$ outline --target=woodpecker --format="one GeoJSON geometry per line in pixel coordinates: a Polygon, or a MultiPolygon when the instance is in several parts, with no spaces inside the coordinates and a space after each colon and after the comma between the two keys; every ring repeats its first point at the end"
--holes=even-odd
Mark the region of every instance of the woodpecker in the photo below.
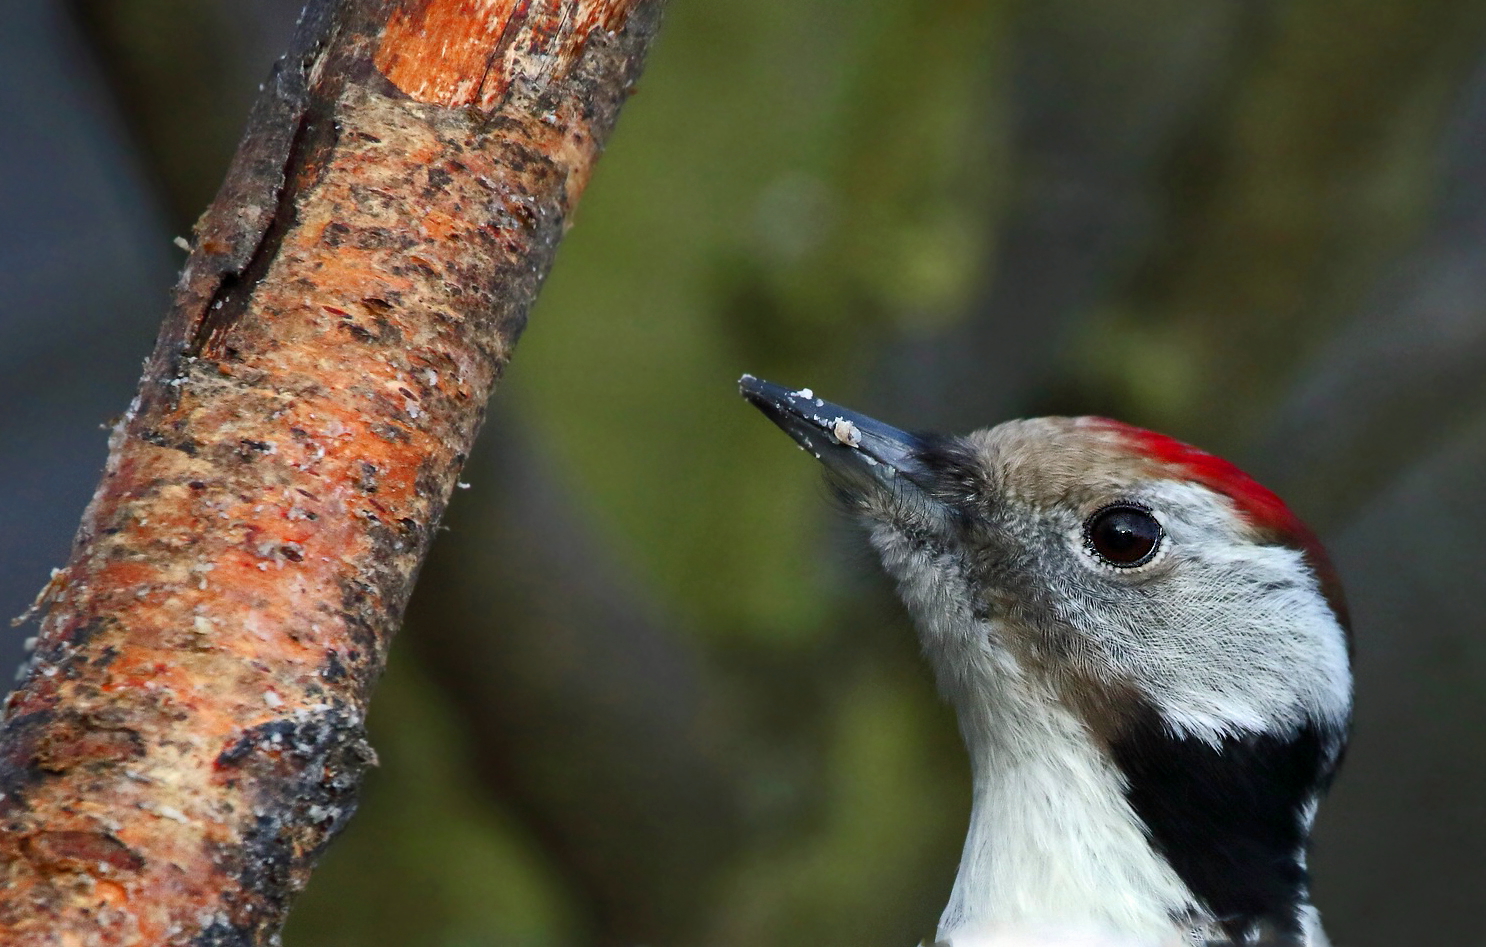
{"type": "Polygon", "coordinates": [[[1224,460],[1159,434],[1100,417],[1018,419],[964,436],[910,434],[816,397],[744,375],[740,392],[824,465],[833,490],[861,523],[912,617],[940,690],[954,707],[972,766],[972,813],[959,868],[935,936],[947,947],[1096,947],[1327,947],[1308,889],[1307,847],[1314,814],[1342,758],[1353,705],[1348,617],[1337,577],[1318,541],[1279,498],[1224,460]]]}

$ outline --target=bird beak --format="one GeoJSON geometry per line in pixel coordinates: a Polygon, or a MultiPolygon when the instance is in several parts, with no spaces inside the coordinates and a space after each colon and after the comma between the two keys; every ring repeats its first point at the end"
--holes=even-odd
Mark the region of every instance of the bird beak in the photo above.
{"type": "Polygon", "coordinates": [[[877,420],[816,397],[810,389],[792,390],[745,374],[739,381],[740,393],[832,472],[854,481],[867,480],[877,485],[886,485],[903,476],[911,480],[920,467],[916,457],[922,445],[919,438],[877,420]]]}

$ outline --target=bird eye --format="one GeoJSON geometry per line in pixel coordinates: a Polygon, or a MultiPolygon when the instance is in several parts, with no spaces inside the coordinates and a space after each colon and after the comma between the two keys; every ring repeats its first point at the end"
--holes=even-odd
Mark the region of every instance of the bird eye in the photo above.
{"type": "Polygon", "coordinates": [[[1106,564],[1119,568],[1131,568],[1145,564],[1153,559],[1161,543],[1163,531],[1159,523],[1149,510],[1131,503],[1119,503],[1104,508],[1095,513],[1085,524],[1084,535],[1087,548],[1106,564]]]}

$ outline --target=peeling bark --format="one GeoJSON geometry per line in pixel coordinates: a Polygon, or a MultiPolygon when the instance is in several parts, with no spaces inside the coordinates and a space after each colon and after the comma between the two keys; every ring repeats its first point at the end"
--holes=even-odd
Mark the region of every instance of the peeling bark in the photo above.
{"type": "Polygon", "coordinates": [[[313,4],[257,106],[221,193],[195,229],[196,242],[134,404],[115,430],[104,478],[84,517],[70,561],[43,593],[41,633],[21,687],[8,698],[0,743],[0,939],[6,945],[270,944],[319,853],[351,815],[362,770],[375,760],[362,729],[368,699],[427,545],[568,219],[656,28],[660,0],[349,0],[313,4]]]}

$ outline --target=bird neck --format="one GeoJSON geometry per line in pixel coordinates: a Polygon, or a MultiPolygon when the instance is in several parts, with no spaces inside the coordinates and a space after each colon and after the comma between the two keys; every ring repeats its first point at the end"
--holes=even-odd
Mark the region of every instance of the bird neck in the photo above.
{"type": "Polygon", "coordinates": [[[1124,795],[1120,775],[1070,712],[1031,693],[1027,681],[1012,679],[970,707],[959,700],[961,725],[972,760],[974,794],[970,827],[952,893],[940,921],[938,940],[958,946],[1006,937],[1099,937],[1095,943],[1168,946],[1185,945],[1185,927],[1176,921],[1197,911],[1196,900],[1169,863],[1152,848],[1148,835],[1124,795]]]}
{"type": "Polygon", "coordinates": [[[1187,947],[1191,945],[1253,943],[1273,947],[1322,947],[1326,942],[1306,897],[1303,834],[1279,848],[1252,845],[1253,839],[1223,833],[1248,829],[1239,823],[1255,814],[1238,810],[1234,826],[1207,823],[1180,810],[1186,802],[1223,811],[1245,808],[1202,798],[1203,786],[1188,786],[1170,769],[1215,772],[1213,761],[1182,759],[1173,747],[1139,747],[1159,759],[1173,784],[1159,787],[1180,799],[1156,801],[1168,811],[1153,813],[1127,761],[1096,743],[1078,717],[1010,665],[993,657],[995,686],[966,686],[975,696],[950,688],[972,763],[973,797],[971,820],[952,894],[939,923],[939,941],[961,947],[1031,938],[1114,947],[1187,947]],[[1162,819],[1186,820],[1200,837],[1173,840],[1162,819]],[[1260,908],[1244,897],[1255,891],[1271,899],[1260,908]],[[1237,891],[1238,906],[1223,902],[1237,891]]]}

